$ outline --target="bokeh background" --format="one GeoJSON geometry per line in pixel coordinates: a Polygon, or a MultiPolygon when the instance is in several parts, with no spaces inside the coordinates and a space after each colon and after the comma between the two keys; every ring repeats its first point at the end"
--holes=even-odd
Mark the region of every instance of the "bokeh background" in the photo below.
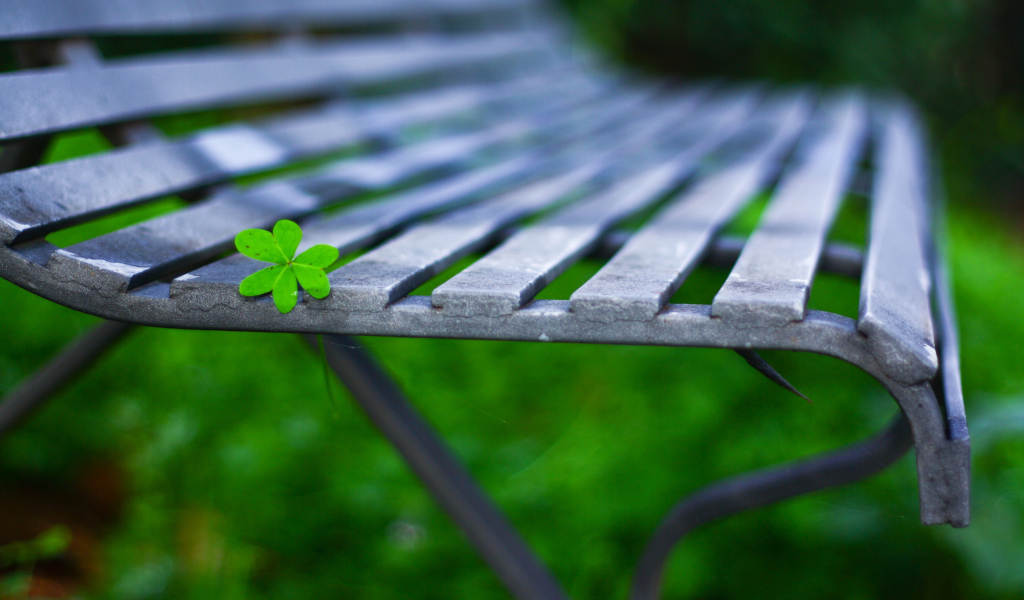
{"type": "MultiPolygon", "coordinates": [[[[675,552],[668,571],[665,598],[1024,598],[1024,317],[1024,5],[1016,0],[866,0],[839,2],[800,0],[569,0],[564,9],[577,21],[581,39],[599,48],[608,60],[650,73],[863,85],[903,90],[924,108],[948,196],[950,256],[962,329],[963,376],[974,457],[973,524],[963,530],[920,525],[912,456],[873,479],[729,519],[694,532],[675,552]]],[[[339,387],[325,391],[319,359],[296,336],[139,329],[0,446],[0,535],[23,540],[58,524],[67,544],[34,568],[55,589],[101,599],[240,598],[503,599],[508,595],[339,387]]],[[[383,361],[577,599],[625,598],[630,572],[649,533],[676,499],[718,478],[820,452],[861,439],[884,425],[897,409],[876,383],[850,366],[822,357],[766,352],[773,365],[815,401],[810,405],[774,387],[730,352],[712,350],[363,338],[364,344],[383,361]]],[[[96,321],[0,281],[0,394],[96,321]]],[[[856,285],[822,275],[811,298],[812,307],[856,311],[856,285]]],[[[726,273],[700,269],[675,301],[708,303],[726,273]]],[[[59,160],[103,146],[95,131],[59,138],[47,160],[59,160]]],[[[598,268],[585,262],[557,280],[545,297],[565,297],[598,268]]],[[[847,214],[854,228],[833,233],[839,239],[863,239],[863,214],[847,214]]],[[[6,572],[0,591],[17,587],[6,572]]],[[[157,123],[171,133],[181,123],[157,123]]]]}

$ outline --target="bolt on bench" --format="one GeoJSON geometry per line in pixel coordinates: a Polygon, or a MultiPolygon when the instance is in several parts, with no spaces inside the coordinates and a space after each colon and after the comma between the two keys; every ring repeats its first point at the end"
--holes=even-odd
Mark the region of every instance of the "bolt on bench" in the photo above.
{"type": "Polygon", "coordinates": [[[7,431],[135,324],[161,327],[330,334],[326,360],[516,597],[564,598],[560,587],[379,366],[341,336],[368,335],[730,348],[775,382],[792,389],[755,351],[768,348],[811,352],[841,358],[874,376],[897,401],[900,416],[877,437],[837,452],[713,485],[674,507],[654,534],[637,568],[633,597],[655,598],[669,551],[686,532],[712,519],[874,474],[915,447],[923,523],[968,524],[969,444],[959,379],[956,331],[947,280],[932,234],[933,192],[921,122],[906,101],[853,91],[713,82],[684,84],[646,80],[602,67],[570,45],[558,19],[529,0],[174,1],[0,0],[0,40],[13,47],[23,68],[0,75],[0,276],[45,298],[109,320],[71,345],[0,403],[0,431],[7,431]],[[327,243],[356,258],[330,273],[331,294],[320,300],[305,295],[290,314],[280,314],[271,299],[242,297],[239,282],[264,265],[234,252],[233,237],[244,228],[268,228],[280,219],[294,219],[304,227],[302,247],[327,243]],[[183,199],[181,209],[60,248],[46,239],[51,234],[174,194],[183,199]],[[104,59],[93,40],[105,36],[164,36],[186,33],[217,34],[219,46],[104,59]],[[858,319],[807,309],[812,282],[819,269],[861,280],[858,319]],[[169,138],[146,119],[181,113],[260,106],[260,115],[169,138]],[[826,241],[847,193],[870,197],[870,231],[866,249],[826,241]],[[116,149],[61,162],[38,164],[54,135],[97,126],[116,149]],[[732,269],[710,306],[669,303],[698,263],[732,269]],[[537,293],[572,265],[588,256],[605,262],[598,273],[564,300],[536,300],[537,293]],[[720,234],[735,216],[757,197],[770,197],[758,225],[746,240],[720,234]],[[472,253],[483,256],[425,296],[410,295],[417,287],[472,253]],[[634,232],[616,228],[625,220],[654,211],[634,232]],[[243,185],[239,176],[277,172],[243,185]]]}

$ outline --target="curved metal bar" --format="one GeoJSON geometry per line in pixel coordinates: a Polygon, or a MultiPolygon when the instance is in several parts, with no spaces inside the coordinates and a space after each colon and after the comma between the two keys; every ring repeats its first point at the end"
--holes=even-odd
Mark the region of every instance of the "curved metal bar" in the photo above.
{"type": "Polygon", "coordinates": [[[665,564],[677,542],[690,531],[708,522],[800,495],[862,479],[883,470],[905,454],[912,445],[912,435],[907,421],[901,413],[883,432],[867,440],[828,454],[739,476],[716,483],[688,497],[675,506],[660,524],[644,551],[635,572],[630,600],[653,600],[659,595],[665,564]]]}
{"type": "Polygon", "coordinates": [[[0,408],[0,436],[5,435],[38,408],[50,397],[91,365],[135,326],[131,324],[114,321],[104,321],[66,346],[46,364],[20,383],[5,396],[0,408]]]}
{"type": "Polygon", "coordinates": [[[452,454],[433,430],[406,399],[403,393],[372,356],[361,349],[357,341],[347,336],[328,335],[325,353],[326,361],[348,388],[356,401],[374,424],[391,442],[434,497],[516,598],[523,600],[563,600],[567,597],[555,579],[452,454]]]}

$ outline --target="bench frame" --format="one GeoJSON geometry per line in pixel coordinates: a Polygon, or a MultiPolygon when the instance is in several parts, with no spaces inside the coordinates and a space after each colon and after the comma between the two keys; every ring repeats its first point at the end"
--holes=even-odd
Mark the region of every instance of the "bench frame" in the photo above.
{"type": "MultiPolygon", "coordinates": [[[[8,234],[6,242],[19,242],[0,248],[0,273],[6,279],[56,303],[109,319],[71,344],[33,376],[8,393],[0,407],[0,435],[11,429],[137,325],[178,328],[327,334],[326,360],[371,420],[384,433],[513,594],[519,598],[565,598],[560,586],[379,365],[346,336],[363,335],[653,345],[736,349],[750,361],[758,361],[757,349],[782,349],[823,354],[849,362],[875,377],[897,402],[901,414],[880,435],[840,451],[718,483],[680,502],[670,511],[652,537],[638,565],[632,596],[636,600],[657,597],[668,554],[684,534],[706,522],[801,494],[861,479],[888,467],[913,446],[917,457],[922,522],[966,526],[969,513],[969,443],[960,388],[957,332],[946,270],[930,237],[926,242],[939,369],[928,368],[915,335],[883,325],[865,331],[871,321],[862,315],[860,322],[826,312],[808,311],[802,319],[783,324],[723,319],[714,306],[668,305],[649,320],[587,318],[574,310],[570,301],[536,300],[509,314],[462,314],[438,309],[429,297],[405,296],[381,310],[352,310],[312,301],[301,302],[291,314],[281,315],[269,299],[244,300],[229,286],[191,289],[186,279],[151,281],[125,290],[123,273],[83,261],[51,261],[55,248],[40,237],[23,242],[8,234]]],[[[102,61],[88,41],[22,42],[22,62],[27,68],[59,64],[97,65],[102,61]]],[[[819,269],[861,279],[866,268],[876,269],[887,257],[862,256],[858,249],[835,244],[823,248],[819,269]]],[[[0,155],[0,173],[26,169],[39,162],[50,136],[41,134],[7,143],[0,155]]],[[[145,122],[128,120],[104,125],[102,131],[117,147],[160,141],[159,133],[145,122]]],[[[23,15],[0,26],[0,36],[12,38],[71,33],[68,24],[51,23],[45,27],[23,15]]],[[[743,255],[743,241],[720,236],[708,248],[702,264],[732,265],[743,255]]],[[[172,30],[223,26],[223,15],[215,11],[159,23],[172,30]]],[[[110,14],[96,15],[94,32],[153,27],[144,15],[128,26],[110,14]]],[[[628,243],[628,235],[610,232],[589,253],[609,258],[628,243]]],[[[877,102],[880,112],[913,121],[912,110],[900,101],[877,102]]],[[[278,17],[256,11],[238,23],[241,28],[278,17]]],[[[218,193],[218,187],[198,186],[188,199],[198,201],[218,193]]],[[[922,204],[916,217],[927,227],[928,209],[922,204]]],[[[310,10],[322,18],[322,6],[312,1],[310,10]]]]}

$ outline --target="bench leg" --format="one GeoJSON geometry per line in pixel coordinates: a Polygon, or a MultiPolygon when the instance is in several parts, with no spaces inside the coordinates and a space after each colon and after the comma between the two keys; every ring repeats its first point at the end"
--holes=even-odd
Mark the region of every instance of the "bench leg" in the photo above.
{"type": "Polygon", "coordinates": [[[427,423],[415,410],[398,387],[375,360],[358,346],[358,341],[345,336],[327,335],[325,339],[326,360],[373,423],[392,443],[442,507],[455,522],[515,597],[521,600],[561,600],[567,597],[554,578],[427,423]]]}
{"type": "Polygon", "coordinates": [[[104,321],[68,344],[54,357],[37,371],[21,382],[6,394],[0,407],[0,436],[5,435],[45,402],[49,398],[91,365],[126,334],[133,329],[134,325],[113,321],[104,321]]]}
{"type": "Polygon", "coordinates": [[[856,481],[882,471],[904,455],[912,445],[911,429],[901,413],[884,431],[872,438],[837,451],[801,461],[742,475],[713,484],[684,499],[674,507],[663,520],[651,538],[636,568],[630,600],[655,600],[659,595],[665,564],[674,546],[690,531],[711,521],[808,493],[856,481]]]}

